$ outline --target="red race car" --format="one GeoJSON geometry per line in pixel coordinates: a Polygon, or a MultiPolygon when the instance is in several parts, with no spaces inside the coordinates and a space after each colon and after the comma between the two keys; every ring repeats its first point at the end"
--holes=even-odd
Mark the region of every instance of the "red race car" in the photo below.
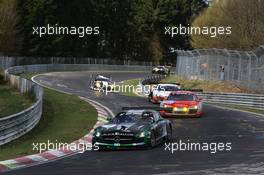
{"type": "Polygon", "coordinates": [[[201,117],[203,113],[202,110],[202,99],[198,97],[195,93],[188,91],[175,91],[177,92],[172,92],[165,101],[161,102],[160,107],[165,110],[162,110],[160,111],[162,116],[167,117],[182,116],[197,117],[201,117]]]}

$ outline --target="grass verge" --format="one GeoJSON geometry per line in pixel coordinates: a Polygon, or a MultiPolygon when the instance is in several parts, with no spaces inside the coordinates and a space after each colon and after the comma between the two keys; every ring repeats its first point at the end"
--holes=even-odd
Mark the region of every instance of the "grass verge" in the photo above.
{"type": "Polygon", "coordinates": [[[234,93],[254,93],[251,91],[246,89],[230,84],[226,82],[214,81],[196,80],[190,80],[186,79],[173,75],[170,76],[161,81],[163,83],[180,83],[182,86],[182,88],[191,89],[203,89],[203,91],[208,92],[217,92],[234,93]]]}
{"type": "MultiPolygon", "coordinates": [[[[132,96],[138,96],[133,92],[135,92],[138,86],[140,79],[132,79],[124,81],[121,83],[119,84],[121,85],[125,88],[120,92],[121,95],[132,96]]],[[[119,90],[117,89],[116,89],[117,91],[119,90]]]]}
{"type": "Polygon", "coordinates": [[[7,83],[2,80],[2,77],[0,77],[0,118],[1,118],[17,113],[22,111],[26,109],[32,105],[33,101],[33,100],[30,96],[23,94],[19,93],[17,90],[13,89],[6,84],[7,83]]]}
{"type": "MultiPolygon", "coordinates": [[[[16,140],[5,145],[0,147],[0,160],[4,160],[21,156],[37,153],[37,152],[32,150],[33,148],[32,143],[47,143],[48,140],[54,143],[69,143],[78,139],[88,133],[96,122],[97,118],[97,113],[94,107],[78,98],[77,96],[60,93],[49,89],[44,89],[44,99],[43,114],[41,120],[37,126],[30,132],[24,136],[16,140]]],[[[33,75],[27,75],[28,78],[33,75]]]]}

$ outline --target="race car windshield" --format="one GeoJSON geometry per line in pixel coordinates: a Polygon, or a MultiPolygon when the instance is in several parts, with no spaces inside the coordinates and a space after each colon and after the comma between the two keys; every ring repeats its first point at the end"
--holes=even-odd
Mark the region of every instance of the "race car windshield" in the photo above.
{"type": "Polygon", "coordinates": [[[179,90],[179,88],[175,86],[159,86],[158,90],[161,91],[175,91],[179,90]]]}
{"type": "Polygon", "coordinates": [[[105,81],[110,82],[110,80],[108,79],[100,78],[96,78],[95,81],[105,81]]]}
{"type": "Polygon", "coordinates": [[[116,116],[116,117],[112,119],[111,123],[119,124],[124,123],[131,123],[140,122],[144,123],[146,122],[148,123],[153,121],[154,120],[150,117],[145,116],[147,115],[137,114],[132,114],[122,113],[116,116]]]}
{"type": "Polygon", "coordinates": [[[194,100],[194,96],[190,94],[172,94],[174,95],[170,95],[168,98],[168,100],[177,101],[193,101],[194,100]]]}

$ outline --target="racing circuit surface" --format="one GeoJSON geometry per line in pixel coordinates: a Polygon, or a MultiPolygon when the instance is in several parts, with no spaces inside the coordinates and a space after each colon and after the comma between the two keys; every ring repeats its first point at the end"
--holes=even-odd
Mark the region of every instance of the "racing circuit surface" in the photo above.
{"type": "MultiPolygon", "coordinates": [[[[166,174],[170,175],[177,174],[211,174],[215,173],[232,174],[260,174],[264,172],[264,118],[259,116],[255,116],[251,114],[226,110],[206,105],[205,104],[204,109],[205,114],[202,118],[170,119],[173,124],[173,138],[172,142],[175,142],[191,140],[191,142],[232,142],[232,150],[228,152],[219,152],[212,154],[208,152],[196,151],[184,151],[171,153],[165,150],[164,144],[154,149],[144,150],[106,151],[97,152],[88,151],[82,154],[78,154],[67,158],[44,164],[14,171],[6,174],[37,174],[41,175],[48,174],[65,175],[76,174],[113,174],[117,175],[128,174],[166,174]]],[[[116,114],[120,111],[122,107],[139,106],[153,106],[145,98],[139,97],[129,97],[113,93],[106,95],[101,94],[89,89],[92,72],[68,72],[64,73],[51,73],[44,75],[38,76],[35,80],[50,87],[67,92],[68,92],[94,100],[104,105],[110,109],[116,114]]],[[[112,80],[117,82],[128,79],[143,78],[149,75],[145,73],[110,72],[101,74],[112,77],[112,80]]]]}

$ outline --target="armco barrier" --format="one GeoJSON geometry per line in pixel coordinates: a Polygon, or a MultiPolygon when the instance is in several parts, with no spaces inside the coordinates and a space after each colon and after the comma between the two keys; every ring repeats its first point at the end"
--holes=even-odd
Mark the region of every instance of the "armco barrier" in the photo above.
{"type": "MultiPolygon", "coordinates": [[[[11,86],[16,88],[22,93],[30,93],[34,95],[36,101],[34,103],[31,107],[19,113],[0,119],[0,145],[3,145],[25,134],[31,130],[39,121],[41,117],[42,112],[43,92],[43,88],[29,80],[19,77],[18,75],[23,73],[38,72],[63,71],[125,71],[138,71],[149,72],[152,68],[151,66],[117,65],[93,64],[41,64],[39,65],[33,65],[17,66],[9,68],[5,70],[5,79],[9,82],[11,86]]],[[[7,67],[12,65],[12,64],[2,60],[0,67],[7,67]]]]}
{"type": "MultiPolygon", "coordinates": [[[[197,95],[203,98],[203,101],[208,103],[221,104],[226,104],[244,106],[250,108],[259,109],[264,110],[264,95],[256,94],[233,93],[228,93],[208,92],[204,92],[202,93],[198,92],[197,95]]],[[[140,87],[141,85],[142,92],[143,93],[139,95],[146,96],[149,94],[149,90],[148,87],[144,87],[144,85],[151,84],[147,82],[151,82],[157,77],[149,77],[139,82],[140,87]]],[[[162,77],[159,77],[159,79],[162,79],[162,77]]]]}
{"type": "Polygon", "coordinates": [[[28,93],[33,95],[35,99],[35,101],[33,105],[27,109],[19,113],[9,116],[0,119],[0,145],[3,145],[15,139],[16,139],[25,134],[34,128],[38,123],[41,117],[42,113],[43,93],[43,89],[39,86],[31,81],[28,80],[15,75],[12,75],[14,72],[13,68],[10,68],[5,71],[5,79],[9,82],[10,86],[14,87],[20,91],[22,93],[28,93]]]}
{"type": "Polygon", "coordinates": [[[203,98],[205,102],[211,103],[224,104],[237,105],[244,106],[249,108],[260,109],[264,110],[264,95],[256,94],[251,94],[233,93],[221,93],[209,92],[206,92],[202,93],[197,93],[197,95],[203,98]]]}
{"type": "Polygon", "coordinates": [[[135,65],[144,66],[148,66],[152,67],[154,65],[152,62],[146,61],[138,61],[132,60],[134,61],[128,60],[122,60],[107,58],[92,58],[86,57],[88,58],[64,57],[66,58],[60,57],[46,57],[48,58],[42,57],[6,57],[2,56],[4,57],[0,57],[0,70],[1,68],[4,70],[10,67],[26,65],[51,64],[56,64],[64,65],[68,64],[75,65],[79,64],[90,65],[90,64],[97,65],[118,65],[137,66],[135,65]]]}
{"type": "Polygon", "coordinates": [[[90,64],[45,64],[47,65],[40,64],[42,65],[34,65],[18,66],[12,67],[12,73],[14,74],[18,74],[32,72],[43,72],[62,71],[96,71],[100,72],[105,71],[136,71],[151,72],[149,71],[153,68],[149,66],[138,66],[118,65],[110,65],[90,64]]]}

